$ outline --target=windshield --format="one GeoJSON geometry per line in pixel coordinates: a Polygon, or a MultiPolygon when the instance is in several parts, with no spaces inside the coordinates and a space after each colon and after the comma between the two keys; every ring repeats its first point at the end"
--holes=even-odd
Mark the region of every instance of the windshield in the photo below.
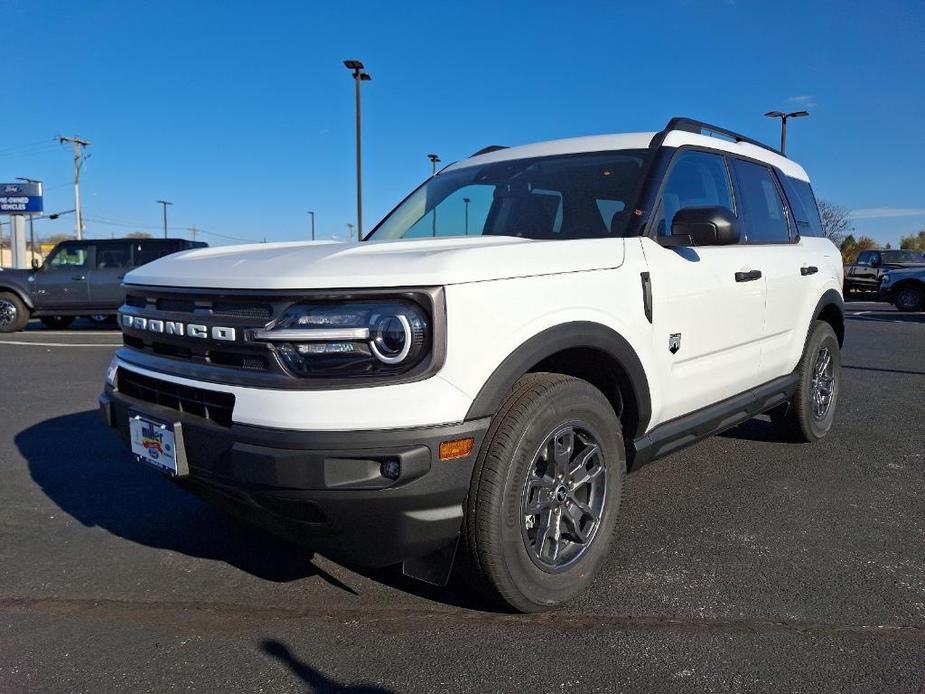
{"type": "Polygon", "coordinates": [[[407,238],[488,235],[537,239],[594,238],[621,235],[628,213],[629,198],[635,191],[646,152],[641,149],[509,160],[465,167],[437,174],[415,191],[375,228],[368,238],[377,240],[407,238]]]}
{"type": "Polygon", "coordinates": [[[921,253],[910,251],[894,251],[884,251],[881,253],[883,263],[922,263],[925,259],[921,253]]]}

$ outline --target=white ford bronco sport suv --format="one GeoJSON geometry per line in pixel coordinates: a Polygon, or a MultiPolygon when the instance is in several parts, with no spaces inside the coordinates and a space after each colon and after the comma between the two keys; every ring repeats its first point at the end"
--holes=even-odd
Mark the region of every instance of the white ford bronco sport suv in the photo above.
{"type": "Polygon", "coordinates": [[[128,273],[120,319],[125,339],[107,372],[100,410],[137,456],[223,508],[346,562],[375,567],[401,563],[406,574],[437,584],[446,583],[454,564],[479,589],[517,611],[558,606],[588,586],[607,554],[617,518],[625,472],[763,412],[791,440],[814,441],[831,430],[839,391],[843,318],[841,257],[825,237],[807,175],[799,165],[754,140],[695,120],[675,118],[660,132],[590,136],[511,148],[491,147],[441,170],[407,197],[359,244],[323,242],[208,248],[173,255],[128,273]]]}

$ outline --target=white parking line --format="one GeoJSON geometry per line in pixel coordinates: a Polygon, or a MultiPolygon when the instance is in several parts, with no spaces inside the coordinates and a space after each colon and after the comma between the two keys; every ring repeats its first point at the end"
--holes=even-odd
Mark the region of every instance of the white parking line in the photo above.
{"type": "Polygon", "coordinates": [[[0,340],[0,344],[15,345],[33,345],[49,347],[103,347],[112,348],[121,346],[121,343],[66,343],[46,342],[26,341],[4,340],[0,340]]]}

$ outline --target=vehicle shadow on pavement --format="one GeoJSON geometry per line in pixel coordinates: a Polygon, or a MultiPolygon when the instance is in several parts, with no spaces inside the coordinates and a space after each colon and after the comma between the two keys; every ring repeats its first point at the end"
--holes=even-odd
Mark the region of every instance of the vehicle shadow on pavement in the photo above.
{"type": "Polygon", "coordinates": [[[316,575],[339,588],[355,594],[353,590],[314,565],[310,551],[240,522],[217,510],[175,485],[158,472],[134,461],[118,439],[104,428],[95,409],[46,420],[23,431],[15,437],[15,443],[28,464],[30,474],[46,495],[64,511],[87,527],[101,527],[118,536],[147,546],[179,552],[190,556],[223,561],[259,578],[275,582],[288,582],[316,575]]]}
{"type": "Polygon", "coordinates": [[[352,685],[344,685],[325,676],[320,671],[297,658],[284,643],[273,639],[263,640],[261,647],[264,652],[284,664],[290,671],[310,688],[309,690],[318,694],[333,692],[342,692],[350,694],[394,694],[394,690],[366,684],[352,685]]]}
{"type": "Polygon", "coordinates": [[[748,420],[718,434],[720,437],[737,439],[747,441],[758,441],[763,442],[786,443],[777,432],[769,419],[756,417],[748,420]]]}

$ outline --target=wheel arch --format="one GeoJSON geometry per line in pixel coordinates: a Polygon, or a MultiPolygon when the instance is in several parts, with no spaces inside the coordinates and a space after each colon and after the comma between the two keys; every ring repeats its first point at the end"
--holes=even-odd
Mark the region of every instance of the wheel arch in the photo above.
{"type": "Polygon", "coordinates": [[[647,376],[638,355],[626,339],[609,327],[598,323],[581,321],[561,324],[547,329],[533,336],[508,355],[483,385],[469,409],[466,419],[492,416],[518,380],[529,372],[548,371],[582,378],[601,390],[611,403],[622,423],[628,441],[644,433],[651,418],[651,399],[647,376]]]}
{"type": "Polygon", "coordinates": [[[844,306],[844,300],[837,290],[833,289],[829,289],[822,296],[817,303],[813,313],[813,316],[807,331],[807,336],[812,329],[812,323],[818,320],[822,320],[830,324],[835,332],[839,343],[839,347],[843,345],[845,333],[844,306]]]}
{"type": "Polygon", "coordinates": [[[27,294],[23,292],[20,288],[13,285],[9,285],[0,283],[0,292],[6,292],[11,293],[17,296],[30,311],[34,310],[34,306],[31,301],[31,300],[27,294]]]}

